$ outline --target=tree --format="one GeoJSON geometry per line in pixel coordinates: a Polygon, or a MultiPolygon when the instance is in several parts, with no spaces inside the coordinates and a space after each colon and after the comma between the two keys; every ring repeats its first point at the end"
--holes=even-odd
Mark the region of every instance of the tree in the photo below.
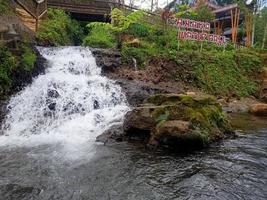
{"type": "Polygon", "coordinates": [[[175,13],[175,16],[179,18],[190,18],[188,19],[192,18],[197,15],[195,11],[193,9],[192,10],[188,4],[178,4],[176,5],[178,12],[175,13]]]}
{"type": "Polygon", "coordinates": [[[255,45],[263,49],[267,46],[266,41],[267,33],[267,7],[264,7],[256,17],[255,22],[255,45]]]}
{"type": "Polygon", "coordinates": [[[199,0],[195,9],[196,14],[194,18],[195,20],[207,22],[213,21],[215,19],[215,15],[210,9],[206,3],[206,1],[204,0],[199,0]]]}
{"type": "Polygon", "coordinates": [[[124,14],[120,9],[116,8],[112,10],[111,15],[111,23],[95,22],[91,23],[87,25],[90,28],[98,27],[100,26],[104,27],[113,32],[116,36],[118,44],[118,48],[121,48],[122,46],[122,36],[126,30],[130,25],[135,23],[139,21],[145,14],[146,13],[142,10],[140,10],[133,12],[126,16],[124,14]]]}

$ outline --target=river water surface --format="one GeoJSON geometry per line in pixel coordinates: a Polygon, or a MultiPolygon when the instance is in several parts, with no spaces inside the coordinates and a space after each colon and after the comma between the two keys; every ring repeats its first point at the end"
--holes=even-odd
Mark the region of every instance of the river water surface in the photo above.
{"type": "Polygon", "coordinates": [[[112,81],[100,75],[100,70],[96,65],[89,49],[78,47],[67,47],[63,48],[49,49],[40,48],[40,51],[49,62],[49,67],[45,75],[41,75],[34,80],[33,84],[12,98],[9,104],[9,112],[2,127],[2,136],[0,136],[0,200],[135,200],[210,199],[227,200],[242,199],[267,200],[267,119],[234,116],[233,120],[240,133],[238,138],[221,142],[201,151],[185,155],[173,155],[167,152],[146,150],[143,144],[123,142],[105,145],[94,143],[95,137],[113,124],[122,123],[123,117],[129,108],[119,86],[112,81]]]}

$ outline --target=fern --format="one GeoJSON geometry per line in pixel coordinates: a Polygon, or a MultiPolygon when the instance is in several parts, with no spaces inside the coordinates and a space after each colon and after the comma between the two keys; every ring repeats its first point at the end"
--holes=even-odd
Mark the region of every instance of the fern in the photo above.
{"type": "Polygon", "coordinates": [[[116,8],[112,10],[111,15],[111,19],[112,23],[94,22],[87,25],[88,28],[104,27],[111,31],[118,33],[120,33],[126,30],[131,24],[135,23],[141,19],[142,19],[145,14],[146,13],[142,10],[139,10],[130,14],[126,16],[124,15],[123,11],[122,11],[117,8],[116,8]]]}

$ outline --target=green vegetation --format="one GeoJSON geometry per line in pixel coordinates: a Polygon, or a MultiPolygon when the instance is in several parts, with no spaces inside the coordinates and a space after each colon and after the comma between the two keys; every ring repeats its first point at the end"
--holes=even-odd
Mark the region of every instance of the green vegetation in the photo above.
{"type": "Polygon", "coordinates": [[[87,36],[85,38],[83,41],[83,45],[92,47],[103,48],[112,48],[116,46],[116,43],[113,35],[104,27],[94,27],[93,29],[92,27],[89,33],[91,33],[87,36]]]}
{"type": "Polygon", "coordinates": [[[28,47],[23,45],[21,48],[22,50],[21,63],[21,67],[27,71],[31,71],[34,67],[34,65],[36,61],[37,56],[35,54],[31,49],[31,48],[28,47]]]}
{"type": "Polygon", "coordinates": [[[28,74],[33,70],[37,57],[32,49],[26,44],[21,44],[19,50],[20,48],[20,52],[13,55],[6,47],[2,46],[0,46],[0,99],[11,92],[11,88],[14,86],[13,83],[15,76],[13,76],[14,72],[17,72],[22,73],[22,77],[24,74],[28,74]]]}
{"type": "Polygon", "coordinates": [[[12,80],[11,82],[11,77],[10,79],[12,69],[14,69],[16,65],[15,60],[15,59],[12,55],[8,50],[8,49],[4,47],[0,47],[0,95],[2,95],[7,92],[8,92],[11,86],[12,80]]]}
{"type": "MultiPolygon", "coordinates": [[[[132,62],[132,58],[137,59],[137,64],[140,70],[145,69],[149,62],[156,57],[162,57],[168,60],[176,61],[177,69],[177,74],[171,74],[172,80],[181,81],[193,85],[211,94],[225,96],[244,97],[250,95],[256,94],[258,88],[258,84],[254,79],[254,75],[263,67],[262,62],[265,59],[254,49],[244,49],[236,50],[232,44],[228,43],[225,47],[206,42],[182,41],[177,42],[177,29],[170,27],[165,24],[147,22],[145,13],[133,13],[127,16],[117,9],[114,9],[111,16],[114,24],[102,23],[92,23],[87,26],[92,30],[84,41],[84,44],[94,47],[110,48],[115,46],[115,42],[121,44],[121,51],[125,64],[132,62]],[[181,68],[185,69],[191,78],[183,77],[180,71],[181,68]]],[[[189,12],[186,8],[181,10],[176,14],[189,15],[194,19],[208,21],[214,18],[214,15],[210,12],[206,6],[200,3],[194,12],[189,12]]],[[[156,16],[151,19],[157,21],[156,16]]]]}
{"type": "Polygon", "coordinates": [[[12,8],[10,0],[0,0],[0,15],[10,15],[14,13],[12,8]]]}
{"type": "Polygon", "coordinates": [[[83,36],[83,32],[78,22],[75,21],[70,18],[63,10],[53,9],[48,9],[48,14],[47,19],[42,21],[39,29],[36,36],[39,44],[46,45],[55,46],[64,45],[79,44],[81,41],[83,36]]]}
{"type": "MultiPolygon", "coordinates": [[[[135,12],[133,12],[128,15],[124,15],[123,11],[120,10],[116,8],[112,10],[111,15],[112,23],[105,23],[95,22],[88,24],[88,28],[92,29],[91,33],[93,34],[98,30],[96,29],[103,28],[99,30],[106,30],[111,33],[113,33],[117,41],[117,45],[119,49],[120,48],[122,47],[122,38],[126,31],[129,27],[131,24],[135,23],[139,20],[144,16],[144,12],[141,10],[139,10],[135,12]]],[[[89,34],[89,39],[87,36],[87,40],[91,40],[90,37],[91,37],[89,34]]],[[[85,42],[84,42],[85,44],[87,43],[85,42]]]]}

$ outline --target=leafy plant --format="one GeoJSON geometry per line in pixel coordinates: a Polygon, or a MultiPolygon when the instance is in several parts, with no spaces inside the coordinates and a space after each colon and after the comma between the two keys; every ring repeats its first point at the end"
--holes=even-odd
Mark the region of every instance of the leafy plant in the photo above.
{"type": "Polygon", "coordinates": [[[39,29],[36,35],[38,43],[40,43],[43,45],[59,46],[60,45],[69,45],[75,43],[77,43],[77,41],[81,41],[82,33],[81,27],[79,25],[76,21],[70,19],[70,17],[62,10],[49,8],[48,10],[48,14],[47,19],[41,21],[39,29]]]}
{"type": "Polygon", "coordinates": [[[12,69],[14,69],[16,65],[15,60],[15,59],[12,55],[8,50],[8,49],[4,47],[0,47],[0,94],[4,94],[3,93],[8,91],[11,86],[12,81],[10,78],[11,73],[12,69]]]}
{"type": "Polygon", "coordinates": [[[37,56],[35,54],[30,48],[26,46],[22,46],[22,53],[21,60],[21,64],[24,70],[25,69],[27,71],[31,71],[34,67],[34,65],[36,61],[37,56]]]}
{"type": "Polygon", "coordinates": [[[123,11],[120,10],[116,8],[112,10],[111,15],[111,19],[112,23],[111,24],[109,23],[95,22],[88,24],[89,29],[90,28],[103,27],[109,30],[115,34],[117,41],[118,47],[121,48],[122,46],[122,34],[128,29],[130,25],[135,23],[139,21],[144,15],[144,11],[140,10],[133,12],[126,16],[124,15],[123,11]]]}
{"type": "Polygon", "coordinates": [[[13,3],[9,0],[0,0],[0,15],[10,15],[14,14],[14,11],[13,11],[11,3],[13,3]]]}
{"type": "Polygon", "coordinates": [[[87,35],[83,41],[83,45],[92,47],[97,48],[111,48],[115,47],[116,43],[115,42],[114,36],[110,33],[109,32],[105,27],[92,27],[90,32],[88,36],[87,35]]]}
{"type": "Polygon", "coordinates": [[[196,14],[197,15],[193,16],[193,19],[206,22],[210,22],[215,19],[215,15],[210,9],[206,3],[206,1],[205,0],[202,0],[198,1],[198,2],[195,10],[196,14]]]}

